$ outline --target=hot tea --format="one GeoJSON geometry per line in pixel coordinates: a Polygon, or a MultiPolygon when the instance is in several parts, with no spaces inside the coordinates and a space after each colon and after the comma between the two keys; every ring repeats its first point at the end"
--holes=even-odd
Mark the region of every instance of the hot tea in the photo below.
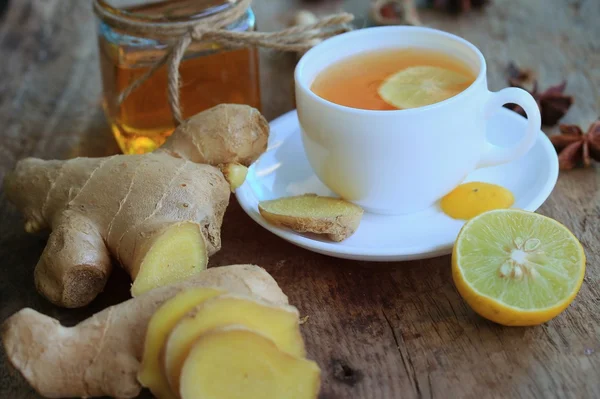
{"type": "Polygon", "coordinates": [[[460,60],[440,51],[415,48],[403,48],[372,51],[349,57],[328,67],[318,75],[312,84],[311,89],[314,93],[327,100],[340,105],[367,110],[395,110],[432,104],[449,98],[463,91],[473,83],[476,77],[475,72],[460,60]]]}

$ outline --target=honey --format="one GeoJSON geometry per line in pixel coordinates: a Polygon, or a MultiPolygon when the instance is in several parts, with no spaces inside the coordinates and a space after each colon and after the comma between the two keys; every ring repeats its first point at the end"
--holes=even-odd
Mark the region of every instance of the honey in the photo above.
{"type": "MultiPolygon", "coordinates": [[[[99,38],[100,60],[103,88],[103,106],[115,138],[123,152],[129,154],[150,152],[159,147],[173,131],[175,126],[167,95],[167,69],[164,65],[120,103],[118,99],[120,93],[142,75],[158,60],[166,54],[167,46],[160,39],[132,37],[125,32],[115,30],[101,22],[99,38]]],[[[260,109],[260,94],[258,60],[258,49],[252,48],[226,50],[214,43],[198,42],[189,47],[179,69],[181,80],[179,95],[184,119],[220,103],[233,103],[246,104],[260,109]]],[[[127,8],[126,13],[151,20],[159,16],[161,20],[175,21],[183,19],[200,18],[218,11],[219,7],[226,7],[227,1],[170,0],[127,8]]],[[[254,17],[250,9],[245,18],[229,28],[246,31],[254,29],[254,17]]]]}

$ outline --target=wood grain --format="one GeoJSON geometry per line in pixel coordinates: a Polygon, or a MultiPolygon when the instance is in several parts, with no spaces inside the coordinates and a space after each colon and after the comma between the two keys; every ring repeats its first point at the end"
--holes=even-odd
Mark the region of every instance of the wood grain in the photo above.
{"type": "MultiPolygon", "coordinates": [[[[530,328],[504,328],[477,317],[462,301],[451,282],[449,257],[385,264],[338,260],[302,250],[265,231],[244,214],[233,198],[224,222],[222,250],[210,261],[212,266],[236,263],[255,263],[266,267],[308,320],[302,329],[310,355],[324,370],[321,398],[600,398],[600,241],[600,171],[599,167],[561,173],[556,189],[539,211],[567,225],[583,243],[588,259],[587,275],[578,298],[562,315],[544,325],[530,328]]],[[[22,157],[67,158],[78,155],[99,156],[117,152],[101,110],[101,93],[94,22],[88,2],[56,0],[12,0],[5,10],[0,25],[0,178],[22,157]]],[[[483,11],[457,17],[429,11],[421,13],[424,24],[456,33],[478,45],[488,60],[488,75],[493,91],[505,87],[504,70],[509,60],[538,71],[542,88],[567,78],[567,92],[575,94],[576,104],[563,120],[586,126],[600,115],[600,3],[596,0],[496,0],[483,11]]],[[[126,299],[129,281],[122,272],[114,272],[106,292],[87,308],[76,310],[56,309],[34,291],[32,272],[45,243],[45,237],[25,235],[20,217],[0,194],[0,321],[27,305],[71,325],[108,305],[126,299]]],[[[264,114],[271,119],[293,108],[292,72],[295,62],[294,55],[262,52],[261,69],[264,114]]],[[[273,30],[285,24],[293,10],[306,5],[298,1],[254,0],[260,30],[273,30]]],[[[38,398],[0,353],[0,397],[15,399],[38,398]]],[[[367,26],[368,1],[350,0],[305,4],[323,14],[343,8],[358,15],[357,26],[367,26]]]]}

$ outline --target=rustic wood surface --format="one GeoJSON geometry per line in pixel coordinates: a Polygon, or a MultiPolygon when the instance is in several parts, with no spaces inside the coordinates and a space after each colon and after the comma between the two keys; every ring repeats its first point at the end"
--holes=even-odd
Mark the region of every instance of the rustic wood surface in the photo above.
{"type": "MultiPolygon", "coordinates": [[[[600,168],[596,167],[561,173],[554,192],[539,211],[567,225],[582,242],[588,257],[587,275],[577,299],[563,314],[546,324],[531,328],[503,328],[478,317],[461,299],[452,283],[449,256],[429,260],[383,264],[340,260],[302,250],[265,231],[246,216],[233,198],[224,223],[223,248],[211,261],[212,266],[236,263],[257,263],[269,270],[308,321],[302,328],[310,357],[316,360],[324,371],[321,398],[456,398],[518,397],[527,398],[600,398],[600,239],[600,168]]],[[[66,158],[78,155],[99,156],[117,152],[100,107],[101,93],[94,22],[88,1],[43,0],[12,0],[3,8],[0,31],[0,178],[22,157],[66,158]]],[[[484,11],[456,17],[429,11],[421,14],[425,24],[459,34],[479,46],[488,60],[491,89],[505,87],[504,70],[509,59],[538,70],[542,87],[568,79],[567,91],[576,95],[576,103],[563,121],[587,125],[600,114],[600,0],[496,0],[484,11]]],[[[128,279],[123,273],[115,272],[107,289],[91,306],[77,310],[56,309],[34,291],[32,271],[45,243],[45,237],[25,235],[20,216],[2,195],[0,205],[0,321],[27,305],[71,324],[127,297],[128,279]]],[[[293,108],[292,75],[295,59],[291,54],[262,54],[263,111],[269,120],[293,108]]],[[[314,2],[255,0],[260,30],[272,30],[284,25],[294,9],[307,6],[324,13],[343,8],[358,15],[357,26],[367,26],[368,0],[314,2]]],[[[10,368],[2,351],[0,355],[0,397],[15,399],[38,398],[17,372],[10,368]]]]}

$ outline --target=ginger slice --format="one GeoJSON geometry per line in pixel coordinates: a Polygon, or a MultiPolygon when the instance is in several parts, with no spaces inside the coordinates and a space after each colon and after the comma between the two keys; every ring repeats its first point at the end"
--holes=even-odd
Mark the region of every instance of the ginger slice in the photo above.
{"type": "Polygon", "coordinates": [[[224,291],[213,288],[196,288],[194,289],[184,290],[164,303],[153,315],[148,324],[144,346],[144,353],[142,357],[141,368],[138,374],[138,381],[144,386],[150,389],[154,396],[160,399],[176,399],[177,395],[172,392],[166,378],[163,374],[160,364],[160,352],[170,331],[183,316],[197,305],[211,298],[224,293],[224,291]]]}
{"type": "Polygon", "coordinates": [[[295,196],[259,202],[259,213],[269,222],[277,226],[288,228],[301,233],[307,232],[325,235],[332,240],[338,242],[350,237],[357,229],[363,214],[362,208],[345,200],[331,197],[319,196],[312,194],[295,196]]]}
{"type": "Polygon", "coordinates": [[[137,272],[133,272],[134,280],[131,290],[133,296],[137,296],[151,289],[183,280],[206,269],[208,258],[205,241],[199,225],[190,222],[172,225],[159,234],[149,245],[149,249],[146,253],[137,272]]]}
{"type": "Polygon", "coordinates": [[[194,342],[201,334],[212,329],[233,324],[241,325],[259,331],[274,341],[281,350],[299,357],[305,356],[304,342],[299,330],[299,315],[297,309],[292,306],[275,306],[267,302],[248,297],[232,295],[223,295],[203,302],[179,321],[172,330],[167,339],[163,348],[164,359],[163,363],[164,371],[173,392],[179,392],[179,378],[183,364],[194,342]]]}
{"type": "Polygon", "coordinates": [[[182,399],[231,399],[243,397],[247,399],[313,399],[317,398],[320,386],[320,369],[315,362],[292,355],[279,349],[275,342],[259,332],[239,326],[229,326],[208,331],[200,336],[195,342],[186,359],[182,369],[180,381],[180,394],[182,399]]]}

